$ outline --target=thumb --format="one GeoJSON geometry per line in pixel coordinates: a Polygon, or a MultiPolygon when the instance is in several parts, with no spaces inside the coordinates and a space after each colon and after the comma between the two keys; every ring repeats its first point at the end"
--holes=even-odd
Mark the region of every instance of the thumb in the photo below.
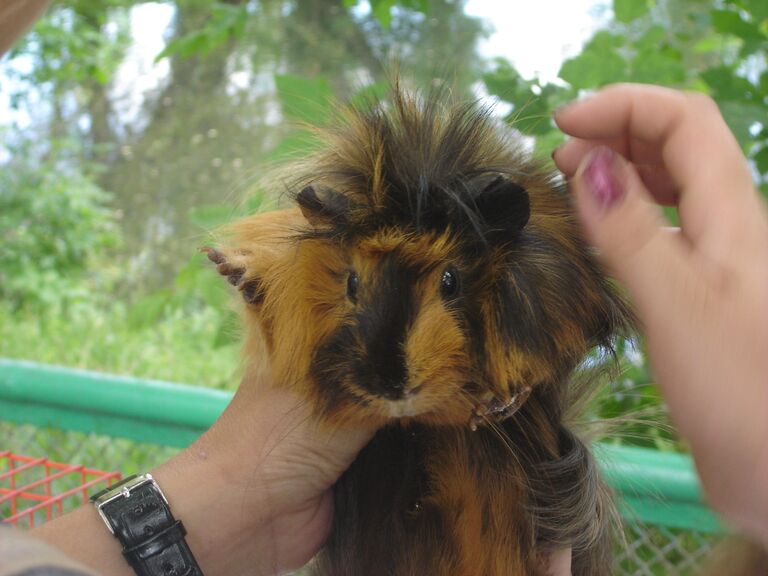
{"type": "Polygon", "coordinates": [[[571,184],[576,201],[577,210],[589,240],[598,250],[600,259],[620,281],[626,285],[644,322],[650,320],[660,303],[674,300],[676,292],[681,288],[688,265],[686,252],[687,246],[680,236],[665,229],[665,221],[634,167],[621,156],[606,147],[597,147],[582,160],[571,184]]]}

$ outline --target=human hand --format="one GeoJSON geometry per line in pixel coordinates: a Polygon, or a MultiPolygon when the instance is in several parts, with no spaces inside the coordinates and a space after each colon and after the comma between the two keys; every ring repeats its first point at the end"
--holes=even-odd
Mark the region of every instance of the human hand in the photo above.
{"type": "Polygon", "coordinates": [[[676,426],[689,443],[705,490],[712,505],[736,525],[768,543],[768,393],[768,219],[765,206],[754,187],[748,165],[713,101],[703,95],[683,93],[653,86],[616,85],[556,112],[555,122],[572,139],[555,152],[553,160],[570,181],[577,209],[589,240],[597,247],[601,259],[627,288],[635,304],[647,338],[651,364],[676,426]],[[677,205],[682,229],[676,232],[666,228],[656,204],[677,205]]]}
{"type": "Polygon", "coordinates": [[[277,574],[303,566],[318,550],[329,533],[333,509],[331,487],[374,433],[374,429],[332,429],[314,419],[306,402],[273,385],[266,376],[246,375],[232,402],[222,416],[206,434],[183,454],[153,473],[163,487],[180,495],[172,506],[188,527],[188,540],[206,574],[277,574]],[[206,479],[207,488],[214,497],[213,509],[204,504],[212,499],[201,490],[190,485],[190,479],[206,479]],[[200,530],[195,535],[193,525],[200,525],[200,530]]]}
{"type": "MultiPolygon", "coordinates": [[[[330,488],[374,433],[372,429],[333,429],[315,422],[306,403],[272,384],[270,378],[252,373],[246,375],[232,402],[210,430],[191,446],[152,472],[168,499],[173,515],[183,522],[188,532],[187,541],[203,572],[223,576],[256,575],[284,573],[305,564],[317,551],[324,541],[330,528],[333,506],[330,488]]],[[[84,506],[32,530],[32,534],[62,550],[70,557],[102,574],[129,576],[134,573],[122,557],[120,544],[110,534],[93,507],[84,506]]]]}

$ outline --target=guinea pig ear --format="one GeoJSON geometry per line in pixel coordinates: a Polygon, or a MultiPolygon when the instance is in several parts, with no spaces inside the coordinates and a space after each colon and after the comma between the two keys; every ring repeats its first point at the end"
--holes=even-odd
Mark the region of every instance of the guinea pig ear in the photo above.
{"type": "Polygon", "coordinates": [[[530,218],[530,206],[528,192],[521,186],[503,176],[499,175],[493,178],[485,177],[475,183],[477,191],[474,196],[475,204],[487,227],[485,233],[486,239],[490,242],[508,241],[514,238],[518,232],[524,228],[530,218]]]}
{"type": "Polygon", "coordinates": [[[218,272],[232,285],[237,287],[246,303],[256,306],[262,303],[264,294],[261,283],[258,278],[246,278],[246,268],[244,264],[239,264],[235,262],[220,251],[210,247],[204,247],[199,250],[205,253],[209,260],[215,264],[218,272]]]}
{"type": "Polygon", "coordinates": [[[347,216],[349,209],[349,202],[344,195],[329,189],[323,190],[319,196],[313,186],[307,186],[297,194],[296,201],[302,213],[311,225],[317,227],[329,226],[333,227],[342,226],[347,223],[347,216]]]}

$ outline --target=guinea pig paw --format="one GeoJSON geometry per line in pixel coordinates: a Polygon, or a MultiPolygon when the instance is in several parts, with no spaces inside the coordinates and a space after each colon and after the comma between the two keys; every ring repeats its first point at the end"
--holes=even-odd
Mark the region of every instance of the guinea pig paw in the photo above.
{"type": "Polygon", "coordinates": [[[503,399],[495,396],[486,401],[479,404],[472,413],[470,420],[470,429],[476,431],[480,424],[487,423],[491,421],[500,422],[505,420],[515,414],[527,399],[531,391],[531,387],[526,387],[517,391],[513,394],[503,399]]]}
{"type": "Polygon", "coordinates": [[[245,272],[245,268],[231,264],[223,253],[211,247],[203,247],[199,250],[205,253],[210,261],[216,264],[216,268],[219,273],[226,278],[228,282],[234,286],[238,286],[245,272]]]}
{"type": "Polygon", "coordinates": [[[208,259],[215,264],[218,272],[232,285],[238,288],[244,300],[249,304],[256,305],[260,304],[264,296],[261,284],[257,278],[248,278],[246,274],[246,259],[249,253],[243,252],[236,252],[228,256],[215,248],[207,247],[203,247],[199,250],[205,253],[208,259]],[[238,259],[242,261],[242,265],[237,263],[238,259]]]}

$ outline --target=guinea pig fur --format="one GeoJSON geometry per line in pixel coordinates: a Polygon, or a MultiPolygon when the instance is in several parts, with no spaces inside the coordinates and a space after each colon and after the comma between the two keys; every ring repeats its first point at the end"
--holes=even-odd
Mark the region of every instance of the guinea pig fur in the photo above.
{"type": "Polygon", "coordinates": [[[553,548],[573,547],[573,575],[598,576],[611,573],[613,505],[585,441],[574,431],[572,415],[595,382],[580,376],[587,354],[597,346],[609,352],[616,337],[630,332],[634,318],[623,298],[601,272],[580,233],[567,192],[554,176],[522,150],[519,137],[477,104],[453,101],[447,92],[411,93],[395,85],[389,100],[344,109],[333,127],[319,130],[320,151],[291,169],[297,176],[289,185],[296,207],[252,216],[233,224],[222,246],[207,251],[221,273],[240,289],[245,303],[248,363],[270,363],[275,382],[305,397],[319,420],[330,425],[378,422],[383,427],[334,487],[335,511],[331,536],[310,568],[314,574],[339,576],[514,575],[546,574],[543,559],[553,548]]]}

